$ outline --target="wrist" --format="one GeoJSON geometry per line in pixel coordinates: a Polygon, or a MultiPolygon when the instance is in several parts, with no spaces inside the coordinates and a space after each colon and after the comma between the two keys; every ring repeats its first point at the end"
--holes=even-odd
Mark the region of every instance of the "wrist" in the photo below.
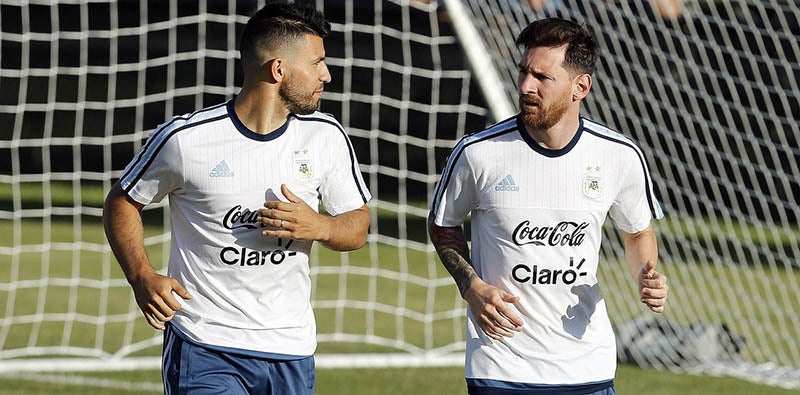
{"type": "Polygon", "coordinates": [[[152,275],[156,273],[152,266],[149,264],[143,264],[138,268],[134,270],[130,270],[126,275],[127,280],[129,284],[133,285],[140,282],[143,279],[152,275]]]}
{"type": "Polygon", "coordinates": [[[464,300],[468,300],[469,297],[478,292],[478,290],[484,282],[476,275],[474,273],[468,280],[463,282],[464,285],[461,291],[461,295],[464,300]]]}
{"type": "Polygon", "coordinates": [[[330,243],[333,232],[334,220],[333,216],[323,214],[316,214],[320,217],[317,240],[321,241],[323,243],[330,243]]]}

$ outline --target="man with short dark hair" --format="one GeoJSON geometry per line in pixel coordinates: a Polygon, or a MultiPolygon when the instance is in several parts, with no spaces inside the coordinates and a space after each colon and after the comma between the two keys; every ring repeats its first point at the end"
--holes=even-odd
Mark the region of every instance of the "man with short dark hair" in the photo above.
{"type": "Polygon", "coordinates": [[[638,286],[641,302],[655,312],[663,312],[668,292],[666,277],[655,270],[658,250],[650,220],[664,216],[653,192],[648,168],[641,151],[629,138],[580,116],[580,103],[589,93],[598,52],[597,44],[584,26],[562,19],[552,18],[533,22],[520,33],[516,43],[525,48],[518,66],[519,114],[477,133],[466,136],[455,146],[434,192],[429,219],[429,234],[443,264],[449,270],[468,305],[466,376],[469,394],[612,394],[616,362],[615,340],[598,282],[597,273],[603,221],[609,214],[622,234],[628,267],[638,286]],[[472,258],[462,226],[471,212],[472,258]]]}
{"type": "Polygon", "coordinates": [[[108,240],[133,290],[139,306],[151,327],[164,330],[163,379],[166,393],[217,394],[314,394],[315,376],[316,325],[310,302],[311,284],[308,256],[314,240],[340,252],[360,248],[366,241],[370,218],[366,203],[372,198],[365,186],[350,141],[342,126],[331,116],[316,111],[324,85],[330,81],[323,43],[330,25],[318,11],[293,4],[269,3],[250,18],[242,34],[240,46],[244,80],[240,94],[230,101],[169,120],[158,127],[109,193],[105,203],[104,223],[108,240]],[[167,277],[156,273],[144,250],[141,208],[169,195],[172,241],[167,277]],[[329,214],[318,213],[320,202],[329,214]]]}

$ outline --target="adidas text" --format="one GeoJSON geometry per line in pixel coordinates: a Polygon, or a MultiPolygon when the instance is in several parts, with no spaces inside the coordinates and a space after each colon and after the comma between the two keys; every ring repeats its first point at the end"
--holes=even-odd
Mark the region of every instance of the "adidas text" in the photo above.
{"type": "Polygon", "coordinates": [[[495,187],[495,191],[504,191],[519,192],[519,186],[517,186],[514,180],[510,174],[509,174],[500,181],[495,187]]]}
{"type": "Polygon", "coordinates": [[[219,162],[209,174],[209,177],[234,177],[235,175],[233,171],[232,171],[224,160],[219,162]]]}
{"type": "Polygon", "coordinates": [[[513,185],[498,185],[495,187],[495,191],[509,191],[518,192],[519,190],[519,186],[513,185]]]}
{"type": "Polygon", "coordinates": [[[233,177],[234,175],[235,174],[231,171],[225,171],[217,172],[213,171],[208,175],[211,177],[233,177]]]}

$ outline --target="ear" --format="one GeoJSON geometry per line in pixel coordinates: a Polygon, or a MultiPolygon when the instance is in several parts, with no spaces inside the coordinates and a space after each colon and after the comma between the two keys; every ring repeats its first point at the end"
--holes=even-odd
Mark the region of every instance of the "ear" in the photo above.
{"type": "Polygon", "coordinates": [[[270,77],[276,82],[280,82],[284,78],[286,70],[285,69],[285,59],[279,57],[273,59],[269,61],[269,65],[268,69],[270,77]]]}
{"type": "Polygon", "coordinates": [[[573,92],[572,97],[573,101],[580,101],[588,95],[592,85],[592,79],[590,75],[585,73],[583,74],[578,74],[573,81],[573,92]]]}

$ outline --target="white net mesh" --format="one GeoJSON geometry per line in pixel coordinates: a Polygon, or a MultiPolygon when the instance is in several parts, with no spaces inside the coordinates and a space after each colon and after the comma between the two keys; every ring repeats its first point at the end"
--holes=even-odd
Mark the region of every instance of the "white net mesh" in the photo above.
{"type": "MultiPolygon", "coordinates": [[[[63,1],[4,1],[0,8],[0,125],[0,231],[0,291],[0,363],[6,369],[58,369],[122,367],[153,366],[160,351],[161,335],[147,326],[133,300],[131,292],[104,239],[100,220],[104,195],[154,127],[170,117],[222,102],[236,93],[241,82],[236,41],[249,15],[264,3],[256,1],[63,1]],[[63,363],[56,357],[85,357],[81,363],[63,363]],[[51,358],[23,361],[35,356],[51,358]]],[[[320,353],[398,353],[377,358],[362,357],[363,364],[456,363],[462,358],[436,358],[463,347],[463,306],[454,287],[427,244],[425,225],[427,198],[452,141],[466,131],[484,127],[485,113],[448,22],[432,3],[412,1],[317,1],[332,23],[333,31],[326,41],[327,59],[333,78],[323,97],[322,111],[334,113],[349,132],[374,199],[370,206],[373,216],[369,246],[353,254],[337,254],[321,248],[313,256],[314,303],[319,325],[320,353]]],[[[169,253],[168,215],[163,204],[144,209],[147,249],[155,265],[164,270],[169,253]]],[[[355,358],[331,360],[321,357],[320,364],[354,364],[355,358]]]]}
{"type": "MultiPolygon", "coordinates": [[[[436,5],[413,1],[377,1],[373,2],[346,2],[341,10],[322,3],[329,19],[348,23],[333,23],[334,32],[325,43],[334,83],[321,109],[336,114],[350,134],[371,192],[378,198],[371,204],[373,217],[369,246],[362,250],[342,256],[341,260],[331,261],[321,256],[317,259],[315,299],[322,353],[348,351],[407,352],[412,358],[396,356],[398,363],[457,363],[463,358],[446,356],[451,351],[463,349],[463,305],[447,273],[437,262],[426,236],[427,199],[437,179],[437,174],[456,135],[483,127],[485,110],[481,107],[457,43],[436,5]],[[368,344],[367,348],[342,345],[347,343],[368,344]]],[[[366,358],[364,364],[375,364],[375,360],[366,358]]]]}
{"type": "Polygon", "coordinates": [[[597,36],[602,51],[591,94],[585,102],[584,114],[638,140],[648,159],[667,219],[656,224],[661,246],[661,266],[671,281],[670,303],[663,320],[655,321],[642,315],[628,274],[622,269],[620,244],[612,227],[607,225],[602,253],[606,263],[601,274],[612,319],[617,326],[622,357],[625,361],[686,371],[729,374],[788,387],[800,387],[800,315],[800,294],[797,290],[800,259],[798,216],[800,191],[798,105],[800,9],[794,1],[544,1],[515,2],[495,1],[464,1],[468,19],[472,21],[504,81],[508,101],[516,103],[515,84],[520,51],[513,41],[528,21],[552,15],[584,22],[597,36]]]}

